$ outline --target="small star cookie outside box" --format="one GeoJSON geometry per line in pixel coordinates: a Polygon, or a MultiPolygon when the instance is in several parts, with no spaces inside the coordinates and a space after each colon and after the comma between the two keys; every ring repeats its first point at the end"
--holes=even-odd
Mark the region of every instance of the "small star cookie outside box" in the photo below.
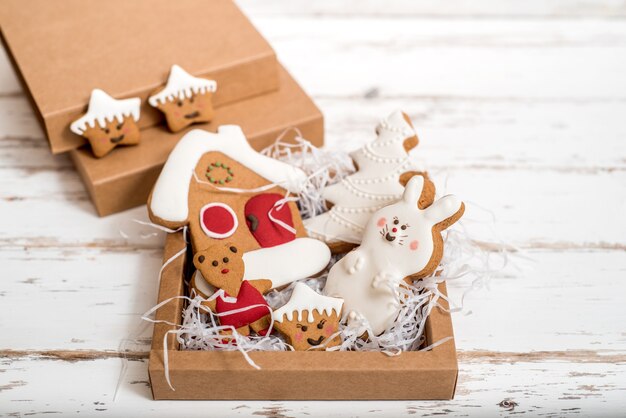
{"type": "Polygon", "coordinates": [[[84,137],[89,141],[94,155],[99,158],[106,155],[119,145],[137,145],[140,140],[140,130],[136,123],[140,115],[140,98],[135,98],[116,100],[100,89],[94,89],[91,94],[87,113],[70,125],[70,130],[74,133],[84,137]]]}
{"type": "Polygon", "coordinates": [[[193,76],[177,65],[172,65],[166,87],[149,97],[148,101],[151,106],[155,107],[165,114],[166,119],[169,129],[173,132],[177,132],[194,123],[210,122],[214,114],[212,103],[212,96],[217,88],[217,83],[213,80],[193,76]]]}

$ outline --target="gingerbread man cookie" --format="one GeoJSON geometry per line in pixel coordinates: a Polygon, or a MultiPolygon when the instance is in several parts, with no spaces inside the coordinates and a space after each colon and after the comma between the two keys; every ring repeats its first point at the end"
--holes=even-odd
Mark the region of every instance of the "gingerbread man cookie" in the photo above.
{"type": "Polygon", "coordinates": [[[149,217],[155,223],[173,229],[188,226],[193,250],[197,252],[227,241],[234,243],[242,255],[245,265],[244,280],[270,279],[273,287],[279,287],[300,279],[312,276],[325,268],[330,259],[330,251],[323,242],[307,237],[296,202],[284,200],[287,192],[298,193],[306,177],[302,171],[285,163],[265,156],[255,151],[248,143],[239,126],[219,126],[217,134],[195,129],[189,132],[179,142],[171,153],[154,187],[148,203],[149,217]]]}
{"type": "Polygon", "coordinates": [[[213,116],[212,96],[217,87],[216,81],[193,76],[177,65],[172,65],[166,87],[149,97],[148,101],[150,105],[157,108],[164,113],[169,129],[174,133],[194,123],[210,122],[213,116]]]}
{"type": "MultiPolygon", "coordinates": [[[[407,115],[397,110],[380,123],[376,129],[377,137],[374,141],[355,151],[350,154],[359,170],[339,182],[326,188],[321,195],[326,201],[333,204],[329,211],[305,221],[305,226],[310,236],[320,239],[327,243],[334,252],[343,252],[347,251],[360,243],[366,223],[375,211],[397,201],[401,198],[406,182],[411,176],[422,172],[409,160],[408,152],[418,144],[418,138],[407,115]]],[[[429,205],[434,197],[434,188],[431,193],[424,195],[423,205],[429,205]]]]}
{"type": "Polygon", "coordinates": [[[140,132],[136,123],[140,115],[140,98],[135,98],[116,100],[100,89],[94,89],[91,94],[87,113],[72,123],[69,127],[73,133],[85,137],[89,142],[94,155],[99,158],[106,155],[119,145],[135,145],[139,143],[140,137],[140,132]]]}
{"type": "Polygon", "coordinates": [[[397,317],[399,311],[396,289],[404,280],[412,280],[428,276],[436,270],[443,254],[443,241],[441,232],[457,221],[464,213],[464,204],[453,195],[444,196],[425,209],[421,209],[418,205],[426,181],[422,175],[416,175],[407,183],[402,199],[398,202],[376,211],[366,225],[361,245],[337,262],[330,270],[324,291],[326,295],[344,298],[344,307],[352,319],[361,316],[368,320],[373,332],[377,335],[385,331],[397,317]]]}
{"type": "Polygon", "coordinates": [[[243,279],[245,268],[242,255],[236,246],[232,243],[224,244],[217,244],[195,254],[193,262],[196,268],[201,272],[202,276],[212,287],[221,292],[217,298],[208,303],[209,308],[219,315],[220,324],[233,327],[240,335],[249,335],[250,328],[260,335],[266,335],[270,324],[271,311],[263,295],[271,289],[271,280],[257,280],[249,281],[243,279]]]}
{"type": "Polygon", "coordinates": [[[339,335],[332,336],[338,332],[343,302],[342,299],[320,295],[304,283],[297,283],[287,304],[276,310],[273,314],[276,329],[287,338],[288,342],[298,351],[324,349],[341,344],[341,339],[339,335]]]}

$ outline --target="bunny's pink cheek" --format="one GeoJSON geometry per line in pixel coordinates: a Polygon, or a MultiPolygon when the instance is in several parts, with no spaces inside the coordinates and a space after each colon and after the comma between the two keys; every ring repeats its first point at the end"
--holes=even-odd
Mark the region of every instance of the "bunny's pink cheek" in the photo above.
{"type": "Polygon", "coordinates": [[[129,129],[128,128],[124,128],[126,129],[123,129],[122,133],[124,134],[128,134],[129,133],[129,129]]]}
{"type": "Polygon", "coordinates": [[[324,333],[327,337],[331,335],[335,332],[334,327],[331,325],[326,325],[324,328],[324,333]]]}
{"type": "Polygon", "coordinates": [[[417,250],[419,246],[419,242],[416,240],[412,241],[411,240],[410,246],[410,250],[415,251],[417,250]]]}
{"type": "Polygon", "coordinates": [[[382,227],[387,223],[386,218],[382,217],[377,221],[377,225],[378,227],[382,227]]]}
{"type": "Polygon", "coordinates": [[[301,332],[297,332],[295,335],[295,341],[300,342],[303,340],[303,333],[301,332]]]}

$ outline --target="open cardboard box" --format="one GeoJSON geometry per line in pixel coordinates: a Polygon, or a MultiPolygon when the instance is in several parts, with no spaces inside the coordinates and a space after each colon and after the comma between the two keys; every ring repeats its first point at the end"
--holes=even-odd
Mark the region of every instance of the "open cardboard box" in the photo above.
{"type": "MultiPolygon", "coordinates": [[[[253,369],[238,351],[225,352],[209,351],[181,351],[174,335],[169,335],[167,341],[170,378],[175,391],[171,390],[166,382],[163,353],[164,336],[175,326],[159,323],[154,328],[149,364],[149,373],[154,399],[219,400],[251,399],[262,400],[349,400],[453,399],[458,371],[454,339],[425,352],[405,352],[398,356],[392,357],[376,352],[253,352],[249,355],[261,369],[253,369]]],[[[164,268],[160,283],[158,303],[187,293],[185,280],[191,272],[186,254],[177,258],[164,268]]],[[[435,308],[426,322],[427,345],[453,335],[450,313],[435,308]]],[[[174,299],[157,310],[155,319],[180,324],[184,300],[174,299]]],[[[168,260],[186,246],[182,233],[168,234],[165,245],[164,260],[168,260]]],[[[439,288],[445,293],[447,288],[442,284],[439,288]]],[[[440,302],[447,308],[445,301],[440,302]]]]}
{"type": "Polygon", "coordinates": [[[215,108],[275,90],[279,87],[277,58],[272,48],[231,0],[118,0],[96,1],[72,0],[3,0],[0,4],[0,25],[2,42],[48,138],[53,153],[65,152],[85,144],[85,139],[72,133],[69,128],[70,123],[86,111],[91,91],[95,88],[100,88],[116,98],[141,97],[142,103],[139,125],[142,129],[161,124],[161,113],[147,104],[146,97],[166,83],[170,67],[176,63],[193,75],[215,79],[218,87],[213,99],[215,108]]]}
{"type": "MultiPolygon", "coordinates": [[[[164,126],[153,127],[142,131],[142,139],[139,145],[127,147],[118,147],[105,157],[99,159],[94,157],[88,147],[72,150],[70,154],[96,208],[99,215],[103,216],[145,204],[152,188],[169,154],[181,137],[191,129],[203,129],[214,132],[218,126],[226,124],[236,124],[241,126],[249,142],[255,149],[260,150],[270,145],[289,128],[297,128],[305,138],[318,147],[322,146],[324,136],[323,117],[320,111],[309,97],[283,67],[279,65],[278,70],[280,89],[276,91],[218,108],[211,123],[193,125],[183,131],[173,134],[164,126]]],[[[292,140],[295,136],[295,131],[291,130],[285,133],[284,140],[292,140]]]]}

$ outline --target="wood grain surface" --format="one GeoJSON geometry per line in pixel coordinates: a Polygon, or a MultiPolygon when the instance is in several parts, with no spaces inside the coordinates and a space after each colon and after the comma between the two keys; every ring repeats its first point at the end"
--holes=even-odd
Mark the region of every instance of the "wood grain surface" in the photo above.
{"type": "MultiPolygon", "coordinates": [[[[373,138],[376,121],[398,107],[413,118],[421,141],[413,156],[432,172],[441,191],[453,192],[469,203],[464,225],[470,237],[494,255],[502,242],[511,250],[507,265],[465,298],[464,310],[453,316],[461,372],[454,401],[408,402],[152,402],[146,369],[151,327],[140,322],[138,317],[155,303],[164,236],[131,222],[146,218],[145,207],[99,219],[67,155],[53,156],[3,51],[0,60],[0,416],[81,415],[88,416],[326,416],[556,416],[624,416],[626,408],[626,72],[626,4],[622,0],[580,1],[396,1],[386,2],[350,0],[335,2],[240,0],[239,4],[276,49],[280,59],[321,107],[325,117],[329,149],[352,149],[373,138]],[[123,363],[127,368],[117,386],[123,363]]],[[[449,284],[452,300],[458,302],[471,283],[462,279],[449,284]]]]}

